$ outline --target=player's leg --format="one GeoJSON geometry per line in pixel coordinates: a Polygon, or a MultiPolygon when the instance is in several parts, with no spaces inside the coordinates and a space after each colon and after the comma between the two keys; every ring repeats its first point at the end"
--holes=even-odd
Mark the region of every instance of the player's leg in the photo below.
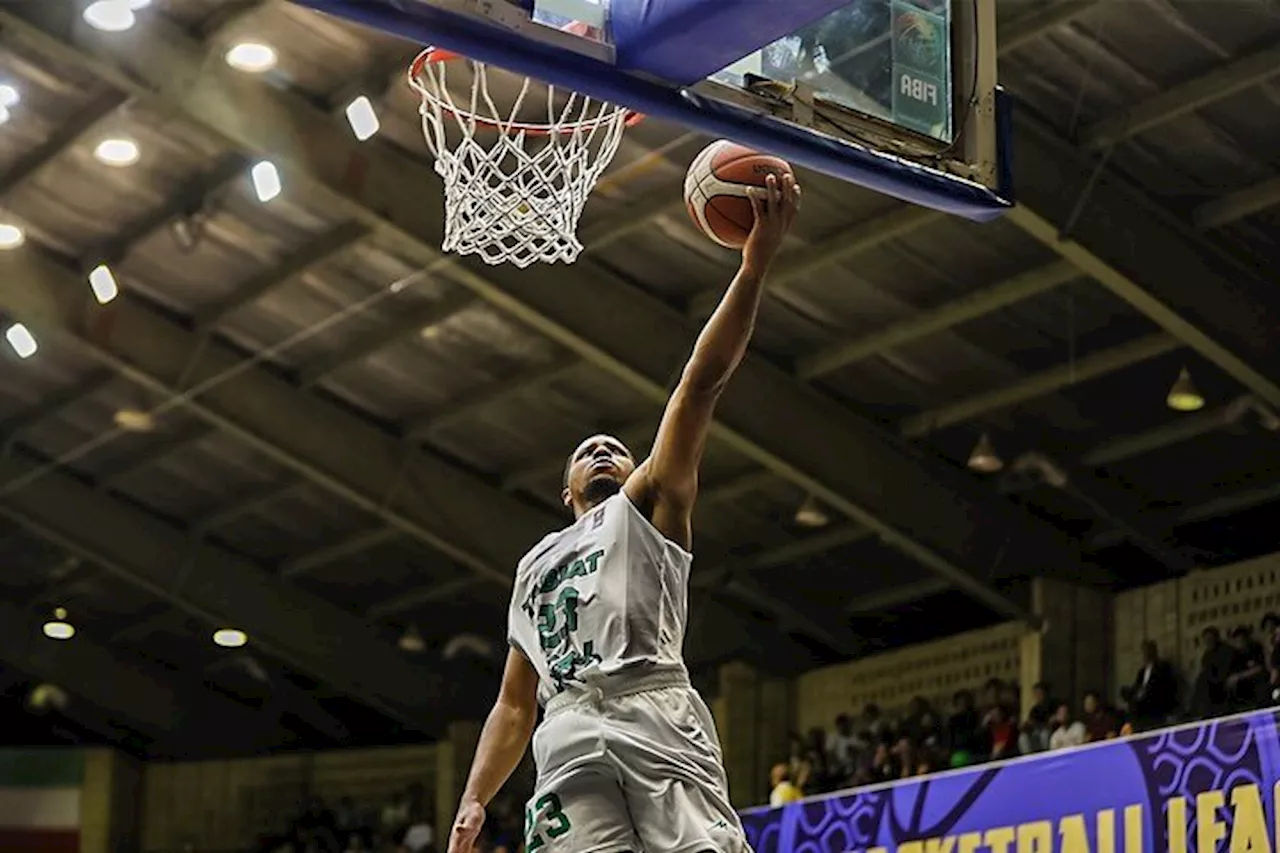
{"type": "Polygon", "coordinates": [[[738,815],[730,803],[718,737],[709,709],[692,688],[673,688],[618,698],[610,713],[617,726],[609,745],[622,777],[622,788],[641,843],[646,853],[742,853],[749,850],[738,815]]]}
{"type": "Polygon", "coordinates": [[[548,717],[536,732],[532,745],[538,776],[534,793],[525,808],[525,853],[639,853],[641,848],[619,780],[610,763],[605,760],[598,716],[571,710],[548,717]]]}
{"type": "Polygon", "coordinates": [[[545,784],[540,781],[525,810],[525,853],[639,853],[641,846],[633,828],[625,797],[616,778],[587,769],[565,774],[558,780],[545,784]]]}

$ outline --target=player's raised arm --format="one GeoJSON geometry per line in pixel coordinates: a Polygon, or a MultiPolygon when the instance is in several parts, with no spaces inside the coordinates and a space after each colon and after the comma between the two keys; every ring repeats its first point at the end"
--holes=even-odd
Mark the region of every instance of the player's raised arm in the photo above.
{"type": "Polygon", "coordinates": [[[756,221],[743,249],[742,266],[702,330],[663,415],[649,458],[638,468],[625,485],[628,496],[636,505],[651,509],[654,524],[666,535],[688,547],[691,540],[690,520],[697,489],[697,475],[717,400],[745,353],[754,328],[767,270],[794,220],[800,201],[800,190],[792,175],[786,173],[780,179],[770,174],[765,187],[750,197],[756,221]]]}
{"type": "Polygon", "coordinates": [[[485,820],[485,808],[508,779],[523,756],[528,745],[537,719],[537,693],[538,676],[529,661],[514,647],[508,653],[499,695],[483,726],[459,808],[449,839],[447,853],[472,853],[476,840],[485,820]]]}

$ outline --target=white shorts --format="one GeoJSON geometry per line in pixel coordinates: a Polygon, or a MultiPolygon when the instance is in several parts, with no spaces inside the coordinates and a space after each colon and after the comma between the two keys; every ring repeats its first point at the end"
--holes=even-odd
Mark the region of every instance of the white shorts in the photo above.
{"type": "MultiPolygon", "coordinates": [[[[678,686],[633,689],[611,696],[594,687],[555,697],[532,740],[538,779],[525,815],[526,853],[749,853],[740,820],[730,804],[719,742],[709,709],[688,682],[678,679],[678,686]]],[[[656,683],[674,683],[669,676],[656,683]]]]}

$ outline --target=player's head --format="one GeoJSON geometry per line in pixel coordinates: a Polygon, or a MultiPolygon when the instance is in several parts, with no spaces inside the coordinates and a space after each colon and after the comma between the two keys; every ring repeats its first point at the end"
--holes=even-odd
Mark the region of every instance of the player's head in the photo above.
{"type": "Polygon", "coordinates": [[[634,458],[626,446],[618,439],[612,436],[600,434],[584,440],[574,451],[567,460],[564,473],[562,501],[578,515],[617,493],[636,466],[634,458]]]}

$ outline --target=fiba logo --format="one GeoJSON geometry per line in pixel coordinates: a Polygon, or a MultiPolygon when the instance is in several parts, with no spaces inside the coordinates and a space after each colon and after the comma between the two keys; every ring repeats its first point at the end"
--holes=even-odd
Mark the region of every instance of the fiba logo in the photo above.
{"type": "Polygon", "coordinates": [[[895,35],[894,41],[895,61],[922,70],[934,69],[940,66],[944,60],[945,50],[943,42],[944,31],[930,17],[920,13],[907,11],[898,15],[894,23],[895,35]]]}

